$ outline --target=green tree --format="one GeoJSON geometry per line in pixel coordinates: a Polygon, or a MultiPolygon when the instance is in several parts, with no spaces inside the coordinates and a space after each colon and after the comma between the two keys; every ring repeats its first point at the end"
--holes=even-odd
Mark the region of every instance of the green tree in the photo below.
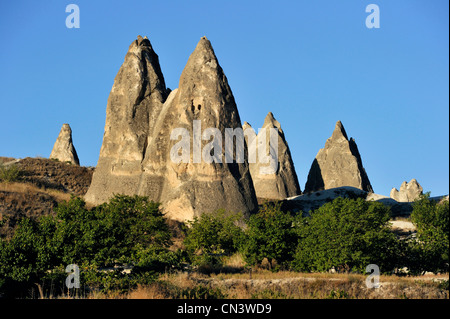
{"type": "Polygon", "coordinates": [[[246,240],[242,250],[246,262],[252,265],[259,264],[266,258],[270,261],[276,260],[278,264],[284,264],[291,260],[293,252],[297,243],[297,236],[295,226],[295,218],[291,216],[289,212],[283,212],[281,209],[281,203],[265,203],[258,213],[253,215],[249,218],[246,233],[246,240]]]}
{"type": "Polygon", "coordinates": [[[62,256],[62,262],[66,264],[87,262],[101,266],[134,261],[139,251],[150,246],[157,248],[167,247],[170,243],[171,235],[162,213],[159,209],[159,204],[150,201],[145,197],[117,195],[108,202],[89,210],[85,206],[85,202],[79,198],[72,198],[69,202],[61,204],[56,208],[58,224],[56,228],[54,242],[59,249],[58,253],[62,256]]]}
{"type": "MultiPolygon", "coordinates": [[[[70,201],[60,204],[55,210],[57,215],[43,217],[36,221],[25,217],[20,220],[11,239],[0,239],[0,286],[14,287],[15,283],[21,283],[23,289],[48,277],[55,271],[64,274],[64,265],[76,264],[84,268],[83,276],[91,281],[100,280],[103,286],[111,286],[105,282],[112,276],[97,272],[98,267],[111,266],[117,263],[130,264],[137,266],[132,276],[139,276],[146,272],[159,271],[164,270],[166,266],[176,265],[180,254],[168,250],[171,240],[171,234],[165,219],[159,208],[159,204],[153,202],[144,197],[117,195],[108,202],[89,210],[81,198],[73,197],[70,201]]],[[[116,286],[120,285],[122,279],[131,280],[120,274],[116,274],[116,286]]]]}
{"type": "Polygon", "coordinates": [[[189,228],[184,242],[186,249],[191,258],[195,264],[201,264],[205,263],[210,264],[221,265],[221,255],[230,255],[238,250],[242,244],[244,234],[239,224],[242,219],[242,214],[228,213],[223,210],[219,210],[210,214],[204,214],[199,217],[195,217],[194,220],[188,223],[189,228]]]}
{"type": "Polygon", "coordinates": [[[428,192],[413,203],[413,211],[411,215],[411,220],[417,229],[417,241],[411,241],[413,256],[410,265],[412,272],[422,272],[426,271],[441,272],[449,272],[449,201],[445,199],[440,202],[434,200],[430,200],[428,192]]]}
{"type": "Polygon", "coordinates": [[[347,271],[351,270],[365,272],[365,267],[369,264],[377,264],[382,272],[388,272],[394,269],[397,261],[398,245],[397,239],[391,231],[389,223],[389,209],[380,203],[366,201],[360,198],[354,199],[337,198],[333,201],[324,205],[312,213],[310,217],[305,217],[298,224],[299,241],[292,264],[293,269],[300,271],[327,271],[333,267],[339,270],[347,271]]]}

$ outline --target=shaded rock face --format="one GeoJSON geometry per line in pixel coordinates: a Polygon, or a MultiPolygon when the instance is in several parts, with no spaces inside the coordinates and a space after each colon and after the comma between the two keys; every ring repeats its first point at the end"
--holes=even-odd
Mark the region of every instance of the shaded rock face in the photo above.
{"type": "MultiPolygon", "coordinates": [[[[282,129],[280,123],[276,120],[270,111],[266,117],[262,128],[266,129],[265,135],[259,132],[257,136],[257,142],[254,149],[249,146],[249,152],[255,152],[256,162],[249,162],[251,174],[257,198],[274,199],[279,200],[294,196],[300,195],[301,191],[289,148],[282,129]],[[277,156],[278,164],[275,172],[270,174],[264,174],[263,168],[271,165],[268,163],[263,163],[259,160],[258,153],[258,147],[261,143],[265,143],[266,156],[270,154],[270,129],[275,129],[277,134],[276,138],[278,139],[277,146],[278,152],[277,156]]],[[[253,130],[250,124],[245,122],[243,126],[244,130],[249,129],[253,130]]],[[[249,143],[247,137],[247,145],[249,143]]]]}
{"type": "Polygon", "coordinates": [[[76,165],[80,165],[78,156],[72,141],[72,132],[71,128],[69,124],[63,124],[61,130],[55,143],[49,158],[52,159],[57,159],[62,162],[70,162],[76,165]]]}
{"type": "MultiPolygon", "coordinates": [[[[148,39],[139,38],[131,44],[124,63],[118,73],[108,101],[104,139],[98,163],[91,186],[86,196],[86,201],[97,204],[107,201],[114,193],[135,194],[147,196],[151,199],[162,203],[163,210],[169,217],[179,220],[188,220],[203,213],[209,213],[221,208],[226,210],[248,214],[258,207],[247,161],[243,163],[218,163],[194,162],[194,119],[201,126],[201,130],[208,128],[217,128],[224,137],[226,128],[242,128],[235,100],[222,69],[219,64],[210,42],[203,37],[190,57],[180,77],[179,88],[174,90],[167,97],[163,76],[160,69],[157,55],[153,50],[148,39]],[[184,129],[190,136],[189,162],[175,163],[170,155],[173,148],[180,139],[170,138],[175,129],[184,129]]],[[[202,149],[211,141],[206,139],[195,145],[202,149]]]]}
{"type": "Polygon", "coordinates": [[[395,188],[392,189],[390,193],[390,197],[398,202],[412,202],[418,198],[423,194],[423,190],[422,186],[418,183],[416,179],[412,179],[408,184],[405,180],[400,187],[400,191],[395,188]]]}
{"type": "Polygon", "coordinates": [[[354,139],[348,139],[346,132],[341,122],[338,121],[333,132],[331,137],[327,140],[324,148],[320,149],[312,164],[305,187],[305,193],[313,192],[333,188],[344,186],[351,186],[369,192],[373,192],[369,179],[363,167],[361,157],[354,139]]]}

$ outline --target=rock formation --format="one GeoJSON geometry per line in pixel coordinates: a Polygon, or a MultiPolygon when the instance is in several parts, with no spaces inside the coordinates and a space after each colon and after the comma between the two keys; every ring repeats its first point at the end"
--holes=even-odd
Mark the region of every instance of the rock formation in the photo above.
{"type": "Polygon", "coordinates": [[[331,137],[327,139],[324,149],[320,149],[312,164],[305,187],[305,193],[344,186],[349,186],[361,189],[369,192],[373,192],[369,179],[363,167],[361,157],[354,139],[348,139],[346,132],[341,122],[338,121],[333,132],[331,137]]]}
{"type": "MultiPolygon", "coordinates": [[[[114,194],[123,194],[130,195],[137,194],[142,172],[142,163],[147,148],[149,134],[152,129],[167,96],[164,78],[160,69],[159,60],[148,39],[140,37],[132,42],[125,57],[124,61],[117,74],[107,102],[105,130],[99,158],[90,188],[85,197],[87,202],[98,204],[105,202],[114,194]]],[[[155,200],[159,197],[155,196],[155,200]]]]}
{"type": "Polygon", "coordinates": [[[71,162],[72,164],[79,165],[79,159],[72,140],[72,132],[71,128],[69,124],[63,124],[61,130],[55,143],[49,158],[52,159],[56,159],[62,162],[71,162]]]}
{"type": "Polygon", "coordinates": [[[418,198],[419,198],[419,196],[423,194],[423,189],[416,179],[412,179],[408,184],[405,180],[401,185],[400,187],[400,191],[399,191],[395,188],[392,189],[390,193],[390,197],[398,202],[412,202],[418,198]]]}
{"type": "MultiPolygon", "coordinates": [[[[190,57],[180,77],[179,88],[174,90],[168,96],[158,58],[147,38],[138,37],[130,46],[124,62],[117,75],[108,100],[105,133],[98,163],[91,186],[86,196],[86,201],[95,204],[105,202],[115,193],[144,195],[155,201],[161,202],[164,212],[173,219],[188,220],[203,213],[209,213],[221,208],[231,211],[247,214],[256,209],[257,205],[256,197],[247,161],[240,163],[213,162],[208,164],[202,159],[198,164],[197,150],[205,150],[212,142],[204,137],[205,132],[197,139],[199,132],[195,128],[201,125],[201,129],[214,128],[225,137],[225,128],[242,128],[236,104],[225,75],[217,60],[210,42],[203,36],[190,57]],[[172,135],[182,130],[190,135],[188,161],[176,162],[172,160],[171,152],[179,141],[179,136],[174,139],[172,135]]],[[[214,150],[214,155],[220,151],[213,147],[208,154],[214,150]]]]}
{"type": "MultiPolygon", "coordinates": [[[[261,131],[257,136],[258,143],[255,143],[256,148],[249,147],[249,152],[255,152],[256,163],[249,162],[250,170],[256,194],[256,196],[260,198],[281,200],[290,197],[300,195],[301,191],[296,173],[289,148],[285,138],[284,133],[279,122],[274,117],[270,111],[266,117],[262,128],[266,129],[265,134],[261,131]],[[277,134],[278,144],[278,151],[276,171],[270,174],[266,174],[263,169],[271,164],[263,163],[259,160],[258,153],[258,146],[265,142],[265,146],[266,156],[270,153],[269,143],[270,139],[270,129],[275,129],[277,134]]],[[[250,124],[245,122],[243,126],[244,130],[249,129],[253,130],[250,124]]],[[[248,146],[248,137],[247,144],[248,146]]]]}

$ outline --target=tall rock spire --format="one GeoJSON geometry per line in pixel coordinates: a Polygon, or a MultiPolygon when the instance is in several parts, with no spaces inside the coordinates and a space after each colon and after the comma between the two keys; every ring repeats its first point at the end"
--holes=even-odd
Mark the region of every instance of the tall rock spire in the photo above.
{"type": "MultiPolygon", "coordinates": [[[[242,163],[232,162],[225,162],[223,154],[216,158],[222,158],[221,162],[205,162],[201,155],[199,163],[196,149],[202,152],[212,141],[201,135],[204,130],[211,128],[224,137],[226,128],[237,129],[242,128],[237,107],[226,77],[216,57],[210,41],[202,37],[190,57],[180,77],[179,88],[174,90],[166,97],[166,90],[157,57],[147,39],[139,39],[131,44],[124,63],[118,73],[108,101],[107,116],[104,139],[98,165],[93,177],[93,181],[85,200],[97,203],[104,202],[115,193],[136,194],[147,196],[151,199],[162,203],[162,208],[169,217],[180,220],[187,220],[204,213],[209,213],[221,208],[226,210],[248,214],[258,207],[247,160],[242,163]],[[173,162],[171,152],[178,140],[173,139],[173,133],[184,129],[189,135],[189,162],[173,162]],[[194,130],[197,126],[201,131],[194,130]]],[[[214,155],[223,151],[214,148],[214,155]]]]}
{"type": "Polygon", "coordinates": [[[78,156],[72,141],[72,132],[71,128],[69,124],[63,124],[57,139],[55,143],[49,158],[53,159],[57,159],[62,162],[70,162],[76,165],[80,165],[78,156]]]}
{"type": "Polygon", "coordinates": [[[305,192],[311,192],[343,186],[352,186],[369,192],[373,192],[369,179],[362,164],[362,160],[355,141],[353,138],[349,139],[342,123],[338,121],[333,132],[331,137],[327,140],[323,149],[320,149],[312,164],[311,168],[308,175],[308,179],[305,188],[305,192]]]}
{"type": "MultiPolygon", "coordinates": [[[[279,122],[274,117],[271,111],[266,116],[262,129],[265,129],[265,133],[260,132],[257,136],[258,142],[252,152],[256,152],[256,163],[249,163],[251,174],[257,197],[268,199],[277,199],[279,200],[294,196],[300,195],[301,191],[289,147],[285,138],[284,133],[279,122]],[[266,155],[270,154],[270,129],[275,129],[277,140],[277,158],[278,162],[276,171],[270,174],[266,174],[260,169],[271,165],[268,163],[261,163],[259,156],[259,152],[258,147],[265,142],[266,155]],[[260,141],[265,137],[266,141],[260,141]]],[[[249,123],[244,122],[244,129],[252,129],[249,123]]]]}
{"type": "Polygon", "coordinates": [[[131,195],[137,193],[140,176],[142,172],[141,163],[145,156],[149,135],[153,127],[152,123],[156,121],[166,98],[166,90],[164,78],[160,68],[158,56],[154,51],[149,40],[140,36],[130,44],[124,61],[117,74],[107,102],[105,130],[98,163],[92,181],[91,186],[85,197],[88,202],[98,204],[106,201],[115,193],[131,195]]]}
{"type": "Polygon", "coordinates": [[[148,141],[153,141],[144,163],[144,171],[140,194],[147,194],[157,183],[158,176],[164,176],[165,181],[160,197],[166,213],[171,217],[177,219],[190,219],[202,213],[208,213],[220,208],[231,211],[247,214],[257,208],[257,203],[248,165],[246,160],[242,163],[238,163],[234,154],[232,163],[226,163],[223,149],[214,149],[214,154],[218,153],[219,162],[206,163],[196,150],[204,151],[205,147],[213,141],[211,137],[198,140],[194,137],[210,128],[219,132],[222,143],[226,134],[225,129],[241,129],[242,125],[234,98],[226,77],[216,57],[210,41],[202,37],[191,55],[181,75],[178,88],[172,92],[162,110],[159,121],[156,125],[158,133],[148,141]],[[171,149],[177,141],[169,139],[171,132],[179,128],[185,129],[189,134],[192,146],[189,163],[176,163],[170,160],[169,155],[171,149]],[[194,126],[202,129],[195,133],[194,126]]]}

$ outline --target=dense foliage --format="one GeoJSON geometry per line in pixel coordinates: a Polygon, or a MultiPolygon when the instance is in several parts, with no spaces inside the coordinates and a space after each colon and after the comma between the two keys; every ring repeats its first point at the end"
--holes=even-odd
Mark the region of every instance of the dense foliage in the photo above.
{"type": "Polygon", "coordinates": [[[417,241],[411,242],[411,268],[417,273],[426,271],[441,272],[449,272],[449,200],[444,200],[440,202],[429,199],[429,194],[425,194],[413,204],[413,211],[411,215],[411,220],[415,225],[417,229],[417,241]]]}
{"type": "Polygon", "coordinates": [[[68,202],[59,205],[56,209],[56,216],[46,216],[36,221],[28,218],[23,218],[19,223],[12,238],[0,240],[0,289],[11,287],[27,289],[30,285],[46,280],[54,274],[58,277],[64,276],[64,265],[75,264],[84,269],[82,273],[86,282],[93,283],[97,281],[99,287],[104,288],[111,284],[104,278],[111,277],[128,277],[119,271],[98,271],[110,267],[129,264],[135,266],[132,276],[152,275],[153,271],[160,271],[179,262],[177,254],[166,250],[171,242],[171,234],[158,204],[150,201],[146,197],[116,195],[110,202],[88,210],[83,200],[75,197],[68,202]]]}
{"type": "Polygon", "coordinates": [[[146,197],[117,195],[108,203],[89,209],[81,198],[74,197],[56,207],[54,216],[46,216],[39,219],[22,218],[18,223],[11,238],[0,238],[0,295],[27,297],[30,290],[38,284],[45,294],[48,288],[58,284],[64,290],[65,267],[71,263],[80,267],[81,281],[91,290],[113,290],[124,291],[137,285],[154,281],[159,273],[170,268],[180,269],[190,263],[194,270],[209,267],[221,271],[225,257],[238,253],[249,266],[268,266],[271,270],[284,269],[308,272],[313,271],[326,272],[333,268],[339,271],[356,271],[364,274],[366,265],[377,264],[382,273],[391,273],[406,266],[410,274],[419,274],[425,271],[448,272],[449,262],[449,200],[439,203],[424,196],[415,202],[411,220],[417,226],[417,236],[399,237],[391,230],[389,208],[380,203],[366,201],[360,198],[352,199],[338,198],[305,216],[301,212],[294,214],[282,211],[280,203],[265,203],[258,212],[245,221],[242,215],[221,211],[203,215],[188,223],[185,233],[184,246],[175,251],[167,249],[172,243],[172,233],[157,203],[150,201],[146,197]],[[132,270],[127,273],[121,270],[128,266],[132,270]]]}
{"type": "Polygon", "coordinates": [[[355,200],[338,198],[332,202],[324,205],[312,213],[311,217],[306,217],[299,225],[299,239],[292,265],[294,269],[301,271],[327,271],[334,267],[336,270],[365,272],[365,267],[370,264],[377,264],[381,271],[393,271],[395,265],[398,248],[396,236],[391,232],[389,224],[389,210],[381,203],[366,201],[360,198],[355,200]]]}
{"type": "Polygon", "coordinates": [[[242,248],[245,260],[252,265],[260,263],[265,259],[270,263],[270,268],[275,261],[277,264],[282,265],[291,260],[297,241],[297,237],[294,219],[290,214],[282,211],[280,203],[265,203],[259,213],[251,216],[248,222],[248,227],[245,233],[246,237],[245,242],[242,248]]]}
{"type": "Polygon", "coordinates": [[[242,219],[242,214],[237,214],[227,213],[223,210],[219,210],[212,214],[204,214],[199,217],[195,217],[194,220],[188,223],[189,228],[184,241],[185,246],[191,260],[194,265],[204,266],[206,264],[217,267],[222,265],[223,257],[228,256],[239,250],[243,242],[244,236],[242,229],[238,226],[242,219]]]}

